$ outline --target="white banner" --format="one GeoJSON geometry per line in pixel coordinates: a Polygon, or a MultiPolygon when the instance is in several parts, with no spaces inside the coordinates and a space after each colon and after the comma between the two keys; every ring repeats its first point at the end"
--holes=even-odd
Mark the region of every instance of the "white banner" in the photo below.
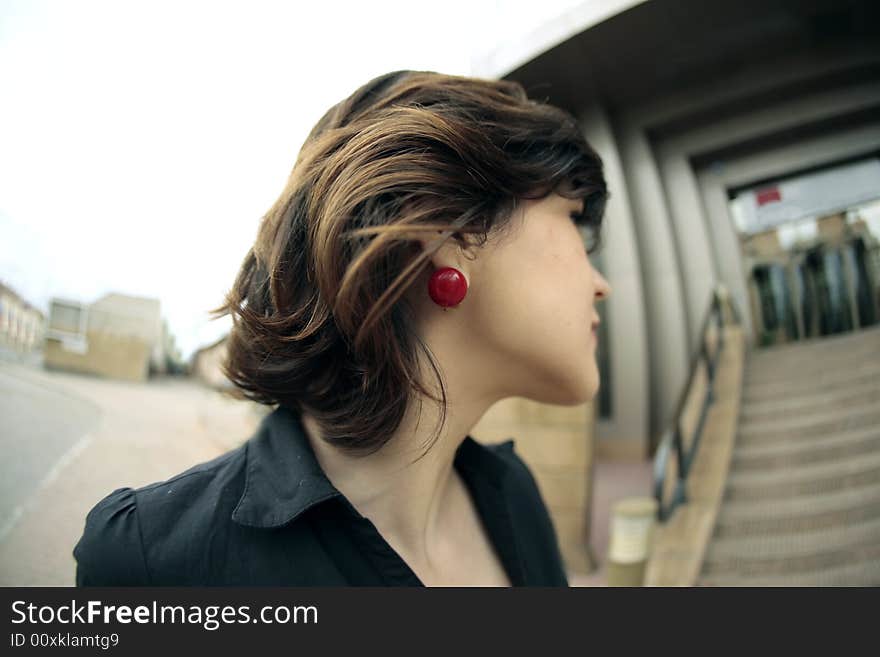
{"type": "Polygon", "coordinates": [[[843,211],[848,208],[880,198],[880,159],[873,159],[824,170],[756,188],[742,193],[736,197],[739,212],[738,221],[740,230],[749,233],[757,233],[790,221],[813,216],[820,217],[843,211]]]}

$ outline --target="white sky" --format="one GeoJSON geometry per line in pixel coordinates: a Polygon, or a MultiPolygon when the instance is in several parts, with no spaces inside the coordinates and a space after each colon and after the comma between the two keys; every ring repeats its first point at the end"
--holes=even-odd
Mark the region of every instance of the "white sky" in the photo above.
{"type": "Polygon", "coordinates": [[[29,1],[3,0],[0,11],[0,278],[44,312],[53,295],[89,302],[109,291],[157,297],[184,357],[228,330],[228,318],[210,322],[205,311],[220,303],[255,235],[259,219],[279,194],[306,133],[327,108],[376,75],[403,67],[469,75],[471,58],[511,39],[524,38],[535,26],[577,4],[578,0],[449,0],[441,4],[406,1],[338,2],[217,2],[29,1]]]}

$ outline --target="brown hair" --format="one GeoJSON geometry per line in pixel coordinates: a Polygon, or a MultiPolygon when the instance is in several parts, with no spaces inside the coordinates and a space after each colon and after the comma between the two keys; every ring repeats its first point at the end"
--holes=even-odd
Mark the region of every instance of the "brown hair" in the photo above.
{"type": "Polygon", "coordinates": [[[575,120],[561,109],[529,99],[517,82],[446,75],[432,72],[396,71],[373,79],[326,112],[307,137],[282,194],[262,219],[258,234],[223,305],[211,312],[218,316],[233,315],[224,372],[238,388],[237,395],[268,405],[278,404],[309,413],[318,422],[324,440],[353,453],[374,452],[383,446],[399,425],[414,393],[420,393],[441,404],[440,434],[446,415],[446,392],[436,361],[414,330],[413,313],[403,294],[430,264],[430,256],[450,238],[464,248],[481,245],[507,225],[519,199],[542,198],[554,191],[571,199],[583,198],[585,211],[576,221],[598,234],[607,194],[600,158],[586,142],[575,120]],[[441,398],[434,397],[418,378],[420,349],[426,355],[440,386],[441,398]],[[423,251],[412,235],[438,233],[423,251]]]}

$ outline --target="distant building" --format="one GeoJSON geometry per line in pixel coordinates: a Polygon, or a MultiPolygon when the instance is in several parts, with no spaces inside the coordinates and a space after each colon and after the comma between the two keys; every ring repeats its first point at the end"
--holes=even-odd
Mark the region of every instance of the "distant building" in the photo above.
{"type": "Polygon", "coordinates": [[[750,310],[756,327],[760,327],[760,344],[773,344],[853,330],[858,327],[874,325],[880,318],[880,269],[876,262],[880,241],[872,234],[865,221],[856,215],[850,221],[843,212],[817,218],[809,217],[790,224],[794,237],[784,246],[779,226],[743,239],[743,262],[748,273],[750,310]]]}
{"type": "Polygon", "coordinates": [[[232,388],[234,384],[221,372],[221,366],[227,355],[227,335],[211,344],[199,349],[193,354],[190,364],[190,371],[193,376],[208,386],[219,390],[232,388]]]}
{"type": "Polygon", "coordinates": [[[173,339],[169,337],[166,324],[161,320],[159,300],[111,293],[90,304],[56,298],[51,301],[44,351],[44,363],[47,368],[85,372],[113,378],[137,381],[146,380],[151,372],[165,373],[168,369],[168,349],[173,349],[173,339]]]}
{"type": "Polygon", "coordinates": [[[154,347],[151,357],[150,373],[159,374],[183,374],[186,370],[186,366],[182,358],[180,350],[177,346],[174,336],[170,331],[166,320],[163,318],[161,328],[161,336],[160,340],[154,347]]]}
{"type": "Polygon", "coordinates": [[[11,288],[0,282],[0,346],[23,353],[32,351],[40,345],[43,335],[45,318],[42,312],[27,302],[11,288]]]}

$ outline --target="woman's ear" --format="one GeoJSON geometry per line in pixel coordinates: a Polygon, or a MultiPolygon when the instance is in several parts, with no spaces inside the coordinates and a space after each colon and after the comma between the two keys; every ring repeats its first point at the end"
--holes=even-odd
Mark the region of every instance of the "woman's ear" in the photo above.
{"type": "MultiPolygon", "coordinates": [[[[468,263],[474,259],[473,246],[469,244],[463,248],[459,241],[450,235],[429,257],[433,269],[438,269],[444,267],[453,267],[461,271],[469,278],[468,269],[470,268],[468,263]]],[[[427,252],[435,248],[436,241],[443,238],[444,232],[439,230],[418,235],[416,239],[422,251],[427,252]]],[[[468,235],[464,235],[465,241],[468,235]]]]}

